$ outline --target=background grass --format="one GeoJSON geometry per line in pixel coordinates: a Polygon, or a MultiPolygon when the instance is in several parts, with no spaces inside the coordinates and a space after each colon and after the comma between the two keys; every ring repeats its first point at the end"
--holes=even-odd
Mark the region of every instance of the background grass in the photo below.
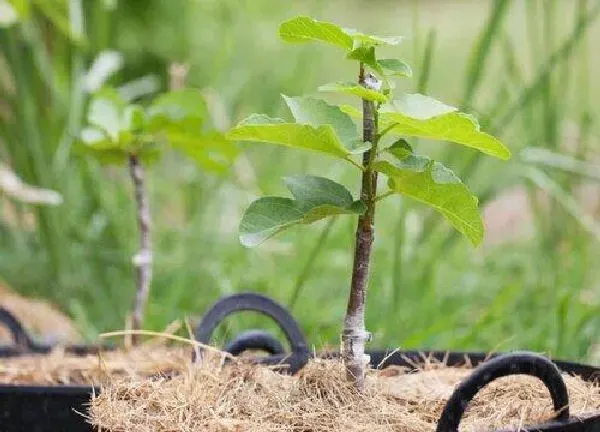
{"type": "MultiPolygon", "coordinates": [[[[442,143],[418,142],[419,151],[431,153],[457,171],[480,197],[482,205],[520,186],[532,204],[531,236],[516,235],[508,242],[475,250],[453,233],[439,216],[408,200],[390,199],[378,209],[375,257],[368,301],[367,326],[374,334],[372,346],[487,350],[530,349],[568,358],[592,359],[600,327],[597,223],[576,198],[576,189],[585,182],[597,182],[595,156],[598,139],[600,64],[593,50],[600,38],[600,2],[544,0],[310,1],[231,0],[119,2],[69,0],[55,14],[36,8],[30,19],[8,29],[0,29],[2,103],[0,107],[0,156],[28,182],[60,190],[66,201],[58,208],[32,208],[1,200],[0,214],[15,210],[17,218],[0,218],[0,275],[19,291],[53,300],[73,317],[86,337],[123,327],[133,296],[133,273],[129,263],[137,241],[131,194],[126,171],[103,168],[72,153],[72,142],[84,115],[87,96],[82,86],[82,75],[101,50],[114,49],[124,54],[124,67],[109,82],[119,86],[141,77],[153,78],[165,89],[170,62],[189,63],[188,86],[203,88],[211,104],[214,123],[224,129],[254,111],[286,117],[279,95],[309,93],[324,82],[355,79],[354,65],[327,47],[286,45],[277,39],[277,25],[283,19],[302,13],[379,34],[407,35],[406,43],[389,53],[412,63],[415,77],[398,84],[404,90],[425,92],[477,115],[483,127],[499,135],[515,154],[510,163],[481,158],[473,151],[442,143]],[[548,151],[534,163],[520,152],[532,148],[548,151]],[[554,167],[559,154],[567,158],[561,169],[554,167]]],[[[159,330],[175,319],[197,317],[218,297],[239,291],[259,291],[291,307],[313,345],[336,344],[348,292],[355,221],[348,217],[293,230],[252,251],[237,242],[237,225],[244,208],[259,194],[285,193],[280,177],[297,173],[327,175],[358,191],[358,185],[343,165],[304,153],[263,146],[247,146],[229,176],[219,178],[201,173],[193,164],[171,153],[149,171],[156,247],[155,278],[145,327],[159,330]]],[[[231,324],[233,331],[247,325],[263,325],[263,321],[251,315],[231,324]]],[[[526,222],[517,220],[508,231],[520,232],[526,222]]],[[[592,202],[599,190],[591,190],[584,199],[592,202]]]]}

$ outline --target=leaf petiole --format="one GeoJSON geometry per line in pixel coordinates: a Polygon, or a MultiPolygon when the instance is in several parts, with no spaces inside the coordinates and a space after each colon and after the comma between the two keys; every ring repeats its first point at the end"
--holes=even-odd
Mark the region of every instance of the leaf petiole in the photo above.
{"type": "Polygon", "coordinates": [[[375,198],[375,202],[378,202],[388,197],[389,196],[394,194],[395,192],[391,190],[388,190],[388,191],[380,195],[375,198]]]}
{"type": "Polygon", "coordinates": [[[394,128],[398,123],[393,123],[382,131],[382,132],[379,133],[377,137],[379,141],[382,138],[394,128]]]}

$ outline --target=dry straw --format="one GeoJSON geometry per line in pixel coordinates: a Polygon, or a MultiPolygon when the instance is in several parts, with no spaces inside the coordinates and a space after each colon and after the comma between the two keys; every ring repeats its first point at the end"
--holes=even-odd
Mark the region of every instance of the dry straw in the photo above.
{"type": "MultiPolygon", "coordinates": [[[[191,364],[191,347],[171,346],[152,340],[138,347],[82,357],[71,356],[57,349],[49,355],[9,359],[0,361],[0,383],[25,384],[69,384],[102,385],[102,391],[90,402],[89,421],[113,432],[198,432],[318,431],[381,432],[385,431],[422,432],[433,431],[445,404],[457,384],[472,371],[469,365],[460,368],[425,359],[417,370],[393,366],[369,372],[364,393],[360,394],[346,381],[343,366],[336,360],[313,360],[295,376],[282,375],[268,367],[249,364],[246,359],[237,359],[209,347],[202,356],[202,363],[191,364]]],[[[552,405],[547,389],[535,377],[513,376],[497,380],[482,390],[471,403],[461,425],[461,431],[483,431],[511,427],[516,428],[544,422],[553,416],[552,405]]],[[[600,389],[597,384],[564,374],[568,389],[572,415],[584,417],[600,411],[600,389]]],[[[137,332],[179,340],[186,340],[173,335],[137,332]]],[[[201,345],[193,341],[186,342],[196,347],[201,345]]]]}
{"type": "MultiPolygon", "coordinates": [[[[365,392],[359,395],[346,380],[344,371],[339,362],[331,360],[313,360],[296,376],[282,375],[267,367],[251,365],[238,360],[225,364],[217,354],[195,367],[189,367],[185,373],[172,378],[148,379],[122,379],[113,381],[91,402],[90,419],[94,424],[112,431],[142,432],[243,431],[253,432],[284,431],[351,431],[379,432],[388,431],[417,432],[433,431],[445,403],[455,387],[470,371],[469,367],[458,368],[427,362],[415,373],[403,368],[391,367],[381,371],[372,371],[368,374],[365,392]]],[[[497,380],[480,392],[470,405],[461,426],[461,431],[482,431],[540,423],[553,417],[552,405],[548,392],[540,381],[532,377],[514,376],[497,380]]],[[[565,375],[573,415],[583,416],[600,411],[600,390],[596,384],[565,375]]]]}

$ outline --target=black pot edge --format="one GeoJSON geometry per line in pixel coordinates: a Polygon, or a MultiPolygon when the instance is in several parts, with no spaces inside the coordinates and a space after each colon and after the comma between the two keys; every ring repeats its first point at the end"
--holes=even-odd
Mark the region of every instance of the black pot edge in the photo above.
{"type": "MultiPolygon", "coordinates": [[[[417,364],[429,358],[439,361],[444,361],[450,366],[460,366],[470,362],[474,367],[491,358],[506,354],[502,352],[494,353],[450,351],[430,351],[426,350],[416,351],[401,351],[393,349],[387,350],[367,350],[366,353],[370,355],[371,366],[379,369],[394,365],[407,366],[409,362],[417,364]]],[[[85,393],[89,394],[98,393],[102,389],[98,386],[71,385],[28,386],[15,384],[0,384],[0,395],[17,391],[25,393],[45,393],[72,395],[85,393]]],[[[561,371],[578,376],[587,381],[600,379],[600,367],[562,360],[552,360],[561,371]]],[[[284,356],[273,356],[274,361],[268,364],[286,363],[286,359],[293,358],[294,354],[284,356]]],[[[317,353],[317,358],[338,358],[340,353],[334,352],[317,353]]]]}

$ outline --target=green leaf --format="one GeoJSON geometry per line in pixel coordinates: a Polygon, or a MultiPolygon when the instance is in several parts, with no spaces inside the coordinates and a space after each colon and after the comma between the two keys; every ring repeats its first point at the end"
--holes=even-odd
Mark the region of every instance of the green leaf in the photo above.
{"type": "Polygon", "coordinates": [[[115,144],[119,142],[119,134],[121,130],[121,120],[126,104],[115,89],[103,89],[92,98],[88,111],[87,119],[89,124],[96,127],[104,132],[108,138],[114,142],[115,144]]]}
{"type": "Polygon", "coordinates": [[[356,30],[344,28],[343,31],[350,36],[351,36],[354,42],[354,48],[361,46],[394,46],[399,44],[404,38],[400,36],[383,37],[372,35],[365,34],[356,30]]]}
{"type": "Polygon", "coordinates": [[[273,118],[263,115],[253,114],[233,128],[226,134],[226,138],[230,140],[265,142],[295,148],[316,151],[347,160],[352,152],[343,146],[331,125],[326,125],[315,127],[306,124],[286,123],[281,119],[273,118]]]}
{"type": "Polygon", "coordinates": [[[245,212],[240,225],[240,241],[244,246],[251,247],[256,246],[280,232],[292,226],[300,224],[309,224],[327,217],[344,214],[362,214],[365,210],[364,204],[360,201],[353,201],[351,194],[345,187],[331,180],[322,177],[308,176],[292,176],[283,180],[295,199],[279,197],[263,197],[253,202],[245,212]]]}
{"type": "Polygon", "coordinates": [[[230,168],[238,153],[236,146],[225,138],[222,133],[215,131],[201,135],[191,135],[181,134],[177,135],[171,134],[171,146],[192,159],[205,171],[209,171],[219,173],[224,173],[230,168]]]}
{"type": "Polygon", "coordinates": [[[353,29],[343,28],[335,24],[327,22],[319,21],[307,16],[298,16],[282,23],[279,28],[279,35],[285,42],[302,43],[316,41],[323,42],[341,47],[347,50],[352,50],[362,46],[374,46],[385,45],[390,46],[397,45],[402,39],[402,37],[381,37],[372,35],[368,35],[353,29]]]}
{"type": "Polygon", "coordinates": [[[315,127],[330,125],[345,148],[352,151],[364,145],[358,134],[356,126],[350,117],[341,111],[339,107],[331,105],[320,99],[308,97],[289,97],[282,95],[283,98],[291,112],[297,123],[306,124],[315,127]]]}
{"type": "Polygon", "coordinates": [[[384,174],[388,177],[388,185],[392,192],[408,196],[429,206],[441,213],[450,223],[453,227],[463,234],[476,246],[481,243],[484,233],[484,225],[478,209],[478,200],[453,172],[442,164],[425,157],[411,155],[393,164],[387,161],[378,161],[373,164],[375,170],[384,174]]]}
{"type": "Polygon", "coordinates": [[[401,161],[413,154],[413,149],[407,141],[403,139],[399,139],[393,143],[390,147],[386,148],[385,151],[391,154],[401,161]]]}
{"type": "Polygon", "coordinates": [[[340,110],[351,117],[352,118],[357,120],[362,118],[362,111],[353,106],[344,104],[339,106],[340,110]]]}
{"type": "Polygon", "coordinates": [[[5,3],[8,3],[18,15],[21,19],[25,18],[29,18],[31,14],[31,6],[29,0],[1,0],[5,3]]]}
{"type": "Polygon", "coordinates": [[[392,103],[396,111],[381,111],[379,115],[380,129],[384,130],[390,128],[390,132],[401,135],[448,141],[476,149],[484,153],[506,160],[510,158],[510,151],[497,138],[480,131],[480,127],[476,120],[470,115],[458,112],[456,108],[446,105],[434,99],[418,94],[408,94],[392,103]]]}
{"type": "Polygon", "coordinates": [[[374,46],[363,46],[365,45],[357,47],[348,53],[347,58],[350,59],[357,60],[367,65],[373,69],[377,73],[383,76],[384,75],[384,71],[379,63],[376,58],[374,46]]]}
{"type": "Polygon", "coordinates": [[[282,40],[287,42],[298,43],[317,41],[328,43],[347,49],[352,49],[354,43],[353,38],[346,33],[342,28],[337,25],[331,23],[318,21],[306,16],[299,16],[282,23],[279,28],[279,34],[282,40]]]}
{"type": "Polygon", "coordinates": [[[353,95],[357,96],[363,99],[380,102],[386,102],[388,98],[381,92],[367,88],[355,82],[339,82],[335,83],[331,83],[320,86],[318,91],[341,93],[353,95]]]}
{"type": "Polygon", "coordinates": [[[115,144],[110,140],[102,130],[92,127],[86,127],[81,130],[79,138],[82,144],[86,146],[98,149],[105,149],[114,148],[115,144]]]}
{"type": "Polygon", "coordinates": [[[162,95],[157,98],[148,109],[148,113],[149,123],[148,130],[152,132],[158,131],[167,132],[172,131],[181,132],[200,133],[205,119],[207,116],[207,109],[205,100],[200,91],[195,89],[182,89],[172,91],[162,95]]]}
{"type": "Polygon", "coordinates": [[[122,125],[123,129],[133,132],[138,132],[143,130],[145,126],[146,121],[145,114],[143,107],[139,105],[133,104],[126,107],[123,114],[123,120],[122,125]]]}
{"type": "Polygon", "coordinates": [[[391,76],[400,77],[412,77],[412,70],[410,66],[406,63],[400,60],[396,59],[381,59],[376,61],[382,70],[383,69],[387,75],[391,76]]]}

